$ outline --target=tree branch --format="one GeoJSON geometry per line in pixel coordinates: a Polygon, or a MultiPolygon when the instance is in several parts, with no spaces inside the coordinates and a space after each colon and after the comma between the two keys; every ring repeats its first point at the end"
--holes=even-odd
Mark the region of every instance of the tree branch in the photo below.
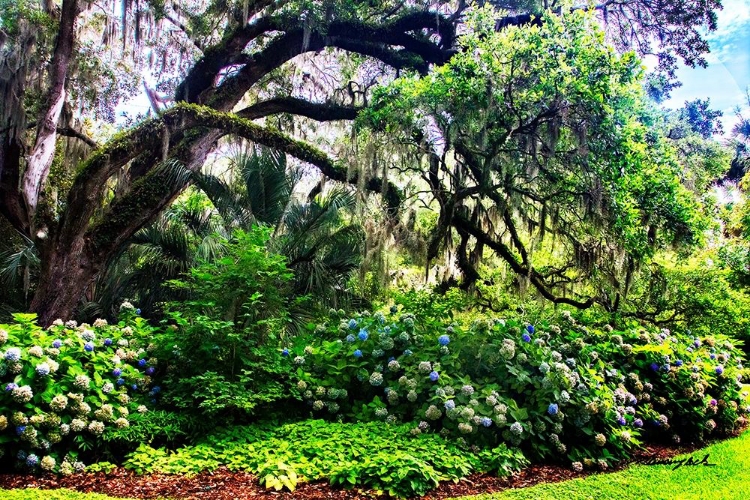
{"type": "MultiPolygon", "coordinates": [[[[45,106],[40,115],[35,143],[31,153],[27,160],[26,170],[23,177],[23,194],[27,209],[28,216],[33,219],[36,209],[39,197],[48,175],[55,149],[57,123],[66,98],[65,83],[75,40],[75,22],[79,13],[78,0],[63,0],[60,24],[54,52],[50,66],[50,84],[45,106]]],[[[33,226],[33,220],[28,223],[33,226]]]]}
{"type": "Polygon", "coordinates": [[[362,108],[347,106],[342,106],[331,103],[316,103],[293,97],[278,97],[256,103],[236,113],[240,117],[252,120],[275,114],[286,113],[302,116],[318,121],[354,120],[359,112],[362,108]]]}
{"type": "Polygon", "coordinates": [[[568,298],[555,296],[547,287],[543,281],[543,277],[531,266],[524,266],[518,262],[510,249],[504,244],[490,237],[470,221],[456,212],[452,219],[453,226],[460,232],[468,233],[482,243],[491,249],[508,263],[513,271],[518,275],[527,276],[532,285],[538,290],[543,297],[554,303],[561,303],[571,305],[580,309],[585,309],[591,307],[596,299],[592,297],[583,302],[568,298]]]}

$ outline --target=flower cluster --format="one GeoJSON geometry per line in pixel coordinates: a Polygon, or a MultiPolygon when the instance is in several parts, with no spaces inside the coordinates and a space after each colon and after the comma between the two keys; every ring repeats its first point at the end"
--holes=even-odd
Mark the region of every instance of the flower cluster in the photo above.
{"type": "Polygon", "coordinates": [[[72,434],[87,433],[95,437],[101,436],[109,424],[121,429],[128,426],[128,409],[124,406],[114,407],[113,402],[130,403],[129,391],[140,391],[148,385],[147,370],[157,364],[154,358],[141,365],[137,364],[138,340],[134,337],[128,346],[132,350],[115,353],[115,341],[128,334],[123,327],[109,325],[103,320],[97,320],[93,325],[56,321],[47,329],[40,328],[25,320],[23,324],[0,325],[0,329],[4,351],[0,351],[0,386],[8,396],[5,404],[0,403],[0,437],[8,432],[3,450],[18,456],[18,465],[40,471],[68,473],[80,469],[74,461],[57,459],[73,441],[64,437],[72,434]],[[72,392],[63,392],[62,387],[68,387],[72,392]],[[124,359],[133,359],[134,363],[123,362],[124,359]]]}

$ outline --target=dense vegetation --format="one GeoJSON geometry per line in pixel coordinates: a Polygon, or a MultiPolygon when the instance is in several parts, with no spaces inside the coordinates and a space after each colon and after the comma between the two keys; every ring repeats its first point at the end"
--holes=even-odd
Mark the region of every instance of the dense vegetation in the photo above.
{"type": "Polygon", "coordinates": [[[687,65],[705,64],[703,31],[715,29],[719,2],[678,1],[675,9],[635,0],[584,7],[563,2],[313,2],[222,1],[174,3],[117,1],[92,9],[84,0],[0,2],[0,281],[0,466],[24,471],[65,474],[123,466],[135,471],[192,474],[221,467],[252,472],[268,488],[290,488],[318,479],[406,496],[428,492],[442,480],[457,480],[477,471],[505,475],[533,461],[553,462],[579,470],[603,470],[629,459],[644,443],[694,443],[735,433],[746,424],[750,407],[744,358],[750,346],[750,205],[747,201],[750,122],[740,111],[724,137],[719,113],[699,99],[671,112],[660,105],[674,87],[677,56],[687,65]],[[151,105],[147,114],[116,121],[115,108],[142,88],[151,105]],[[649,74],[640,57],[657,54],[658,66],[649,74]]]}

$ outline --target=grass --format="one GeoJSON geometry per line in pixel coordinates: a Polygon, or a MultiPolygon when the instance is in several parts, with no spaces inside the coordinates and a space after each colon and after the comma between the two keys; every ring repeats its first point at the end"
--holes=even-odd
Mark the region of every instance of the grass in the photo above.
{"type": "MultiPolygon", "coordinates": [[[[499,493],[463,497],[463,500],[475,500],[572,499],[598,499],[689,500],[694,499],[733,500],[750,497],[750,431],[746,431],[740,437],[717,443],[689,455],[680,455],[681,459],[692,456],[699,462],[706,454],[710,455],[709,462],[717,465],[710,467],[701,465],[681,467],[675,470],[669,465],[636,465],[615,473],[604,473],[558,483],[541,484],[533,487],[511,490],[499,493]]],[[[113,500],[112,497],[96,494],[83,494],[68,490],[0,490],[0,497],[4,500],[113,500]]]]}
{"type": "Polygon", "coordinates": [[[0,497],[4,500],[124,500],[121,498],[116,498],[105,495],[92,493],[80,493],[72,490],[64,489],[50,490],[28,489],[18,489],[6,490],[0,489],[0,497]]]}
{"type": "Polygon", "coordinates": [[[681,459],[693,456],[696,461],[701,461],[706,454],[710,455],[709,462],[717,465],[710,467],[701,465],[681,467],[675,470],[669,465],[636,465],[615,473],[604,473],[558,483],[541,484],[533,487],[510,490],[499,493],[464,497],[463,500],[475,500],[574,499],[598,499],[689,500],[693,499],[730,500],[750,498],[750,431],[746,431],[739,437],[715,444],[689,455],[680,455],[681,459]]]}

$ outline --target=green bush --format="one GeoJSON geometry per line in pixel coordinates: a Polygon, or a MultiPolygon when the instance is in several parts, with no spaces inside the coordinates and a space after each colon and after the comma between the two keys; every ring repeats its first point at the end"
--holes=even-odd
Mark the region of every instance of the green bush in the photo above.
{"type": "Polygon", "coordinates": [[[75,468],[82,468],[72,458],[77,450],[87,451],[95,448],[101,435],[109,428],[127,429],[132,413],[148,411],[141,401],[146,397],[157,360],[150,353],[151,347],[140,340],[149,337],[151,330],[127,303],[123,314],[128,320],[116,326],[108,326],[104,320],[97,320],[94,325],[56,322],[48,329],[42,329],[35,322],[35,314],[15,314],[13,324],[0,324],[0,383],[3,389],[0,393],[0,454],[3,462],[35,470],[70,472],[75,468]]]}
{"type": "Polygon", "coordinates": [[[266,247],[270,229],[256,227],[249,232],[236,232],[232,243],[228,244],[226,255],[214,262],[205,263],[193,269],[183,281],[174,281],[173,285],[189,292],[190,300],[169,305],[170,326],[154,338],[160,357],[165,360],[162,384],[165,390],[162,403],[176,410],[215,418],[219,416],[229,423],[234,417],[244,418],[254,415],[260,406],[266,410],[269,405],[287,398],[286,373],[277,346],[290,321],[290,310],[300,299],[288,299],[293,276],[286,266],[284,257],[270,253],[266,247]]]}
{"type": "Polygon", "coordinates": [[[289,363],[300,394],[315,416],[360,421],[411,422],[414,435],[429,431],[490,447],[502,442],[521,447],[530,457],[605,465],[628,456],[644,439],[701,441],[707,435],[731,433],[744,420],[740,415],[748,401],[741,393],[741,377],[748,374],[742,366],[742,354],[728,337],[720,334],[700,339],[663,330],[648,330],[634,326],[620,331],[600,330],[578,324],[569,313],[561,317],[558,325],[541,322],[534,327],[518,319],[478,320],[466,328],[454,323],[437,328],[434,320],[424,327],[410,314],[388,317],[380,313],[347,319],[334,315],[327,329],[339,331],[340,339],[297,345],[289,351],[289,363]]]}
{"type": "Polygon", "coordinates": [[[501,445],[491,450],[473,450],[433,434],[409,437],[408,426],[391,426],[378,422],[355,424],[330,423],[320,420],[309,420],[280,426],[236,427],[208,436],[203,442],[171,452],[143,446],[130,455],[124,466],[140,473],[156,472],[190,474],[225,466],[231,470],[245,470],[257,475],[266,487],[294,489],[298,483],[322,479],[348,487],[361,486],[381,490],[397,496],[421,495],[434,488],[440,480],[457,480],[474,472],[489,472],[507,475],[527,463],[520,453],[501,445]]]}

